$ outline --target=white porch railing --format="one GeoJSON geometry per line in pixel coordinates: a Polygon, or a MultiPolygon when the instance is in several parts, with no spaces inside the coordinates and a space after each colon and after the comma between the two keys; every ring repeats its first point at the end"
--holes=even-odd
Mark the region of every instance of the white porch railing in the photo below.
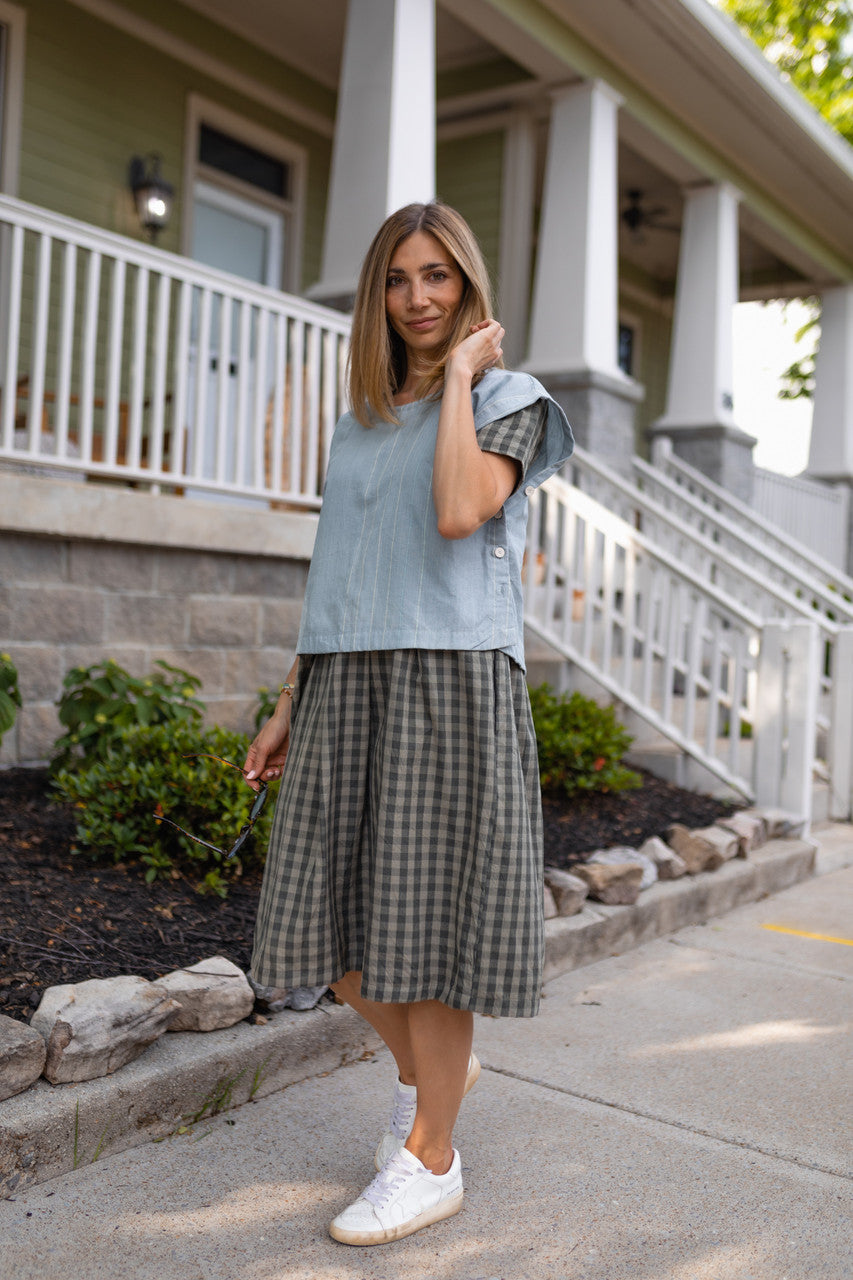
{"type": "Polygon", "coordinates": [[[318,508],[331,432],[343,406],[345,357],[350,324],[347,316],[6,197],[0,197],[0,296],[4,357],[0,366],[0,459],[31,469],[43,465],[92,478],[115,478],[171,490],[318,508]]]}
{"type": "MultiPolygon", "coordinates": [[[[766,619],[746,604],[738,601],[586,493],[554,476],[532,497],[528,547],[529,571],[525,585],[525,616],[528,625],[574,665],[709,772],[745,796],[811,814],[813,767],[820,743],[821,649],[818,620],[804,617],[766,619]]],[[[844,778],[849,812],[850,752],[835,753],[844,778]]]]}
{"type": "MultiPolygon", "coordinates": [[[[350,319],[338,313],[0,196],[0,465],[141,484],[152,489],[318,509],[332,429],[344,403],[343,375],[350,319]]],[[[831,783],[831,816],[850,816],[853,769],[853,702],[847,694],[846,673],[853,669],[853,582],[674,458],[662,458],[663,472],[635,460],[637,488],[578,450],[566,473],[577,487],[556,476],[533,498],[526,591],[527,622],[576,666],[718,778],[747,795],[808,813],[814,765],[831,783]]]]}
{"type": "Polygon", "coordinates": [[[777,527],[840,570],[845,569],[848,545],[849,489],[841,486],[834,487],[803,476],[786,476],[761,468],[754,468],[753,508],[756,514],[777,527]]]}
{"type": "Polygon", "coordinates": [[[817,678],[821,700],[817,728],[830,737],[835,724],[849,724],[853,734],[853,709],[847,711],[846,681],[833,680],[834,675],[845,670],[835,652],[849,619],[844,612],[845,603],[815,580],[809,580],[804,590],[804,578],[793,573],[736,527],[726,528],[724,536],[704,525],[693,524],[657,498],[681,500],[681,490],[638,459],[633,460],[647,487],[640,489],[578,447],[564,471],[565,477],[644,535],[649,542],[672,557],[695,582],[712,586],[729,600],[744,605],[764,621],[814,621],[825,652],[817,678]]]}
{"type": "MultiPolygon", "coordinates": [[[[676,513],[687,523],[698,527],[722,543],[735,536],[741,546],[746,539],[753,547],[760,548],[808,592],[814,583],[829,591],[841,611],[853,617],[853,579],[834,564],[734,497],[674,454],[670,440],[663,436],[655,441],[652,467],[638,458],[634,458],[634,472],[639,485],[676,513]]],[[[833,490],[828,490],[829,502],[836,502],[833,490]]]]}

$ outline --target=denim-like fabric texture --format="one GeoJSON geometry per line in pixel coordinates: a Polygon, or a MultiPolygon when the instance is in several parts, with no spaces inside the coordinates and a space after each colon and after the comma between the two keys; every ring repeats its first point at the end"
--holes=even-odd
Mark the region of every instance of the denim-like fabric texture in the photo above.
{"type": "Polygon", "coordinates": [[[381,423],[365,428],[349,413],[341,418],[332,441],[324,498],[307,586],[297,650],[300,654],[415,648],[431,649],[502,650],[524,667],[521,573],[527,522],[528,493],[561,465],[572,452],[573,440],[566,416],[537,381],[525,374],[492,369],[472,392],[475,425],[487,449],[521,458],[524,470],[522,481],[497,515],[466,539],[446,540],[438,533],[431,486],[440,401],[422,401],[398,407],[399,423],[381,423]],[[489,428],[515,418],[515,429],[505,432],[503,445],[489,428]],[[528,435],[519,447],[518,423],[528,435]]]}

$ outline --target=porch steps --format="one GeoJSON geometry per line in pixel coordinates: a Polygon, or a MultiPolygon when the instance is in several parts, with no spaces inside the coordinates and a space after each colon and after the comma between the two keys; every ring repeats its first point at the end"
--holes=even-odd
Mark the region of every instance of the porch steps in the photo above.
{"type": "MultiPolygon", "coordinates": [[[[743,800],[742,795],[685,753],[676,744],[634,713],[588,675],[573,668],[571,662],[528,628],[525,641],[528,683],[532,688],[546,681],[558,693],[576,689],[597,700],[614,703],[619,718],[635,739],[625,758],[630,767],[645,769],[653,775],[678,786],[726,799],[743,800]]],[[[816,772],[812,788],[812,823],[829,821],[830,796],[828,783],[816,772]]],[[[752,771],[753,742],[744,738],[738,745],[737,773],[748,779],[752,771]]],[[[674,723],[680,723],[684,699],[676,695],[672,699],[674,723]]],[[[703,731],[703,703],[697,700],[696,708],[697,730],[703,731]]],[[[717,739],[717,752],[722,756],[728,749],[727,740],[717,739]]]]}

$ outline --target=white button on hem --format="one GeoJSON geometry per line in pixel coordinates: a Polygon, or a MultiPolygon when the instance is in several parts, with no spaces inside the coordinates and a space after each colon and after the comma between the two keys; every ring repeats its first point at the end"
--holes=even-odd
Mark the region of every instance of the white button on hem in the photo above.
{"type": "Polygon", "coordinates": [[[505,555],[505,548],[499,546],[495,548],[494,552],[495,558],[503,558],[505,555]]]}

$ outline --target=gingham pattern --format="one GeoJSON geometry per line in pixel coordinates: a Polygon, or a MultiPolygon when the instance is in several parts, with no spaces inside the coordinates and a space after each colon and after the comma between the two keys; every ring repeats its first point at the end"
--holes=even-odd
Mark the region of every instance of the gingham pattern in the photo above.
{"type": "MultiPolygon", "coordinates": [[[[271,835],[255,933],[252,975],[261,984],[288,987],[328,984],[352,969],[363,971],[362,995],[386,1003],[436,998],[452,1007],[498,1016],[529,1016],[537,1013],[543,960],[542,827],[537,752],[523,671],[504,651],[401,650],[301,656],[292,709],[292,739],[271,835]]],[[[548,406],[541,400],[479,429],[481,449],[517,458],[524,474],[540,447],[548,406]]]]}
{"type": "Polygon", "coordinates": [[[518,411],[485,426],[477,434],[477,441],[481,450],[512,457],[520,462],[523,476],[538,451],[544,434],[547,415],[547,401],[539,400],[518,411]]]}
{"type": "Polygon", "coordinates": [[[532,1016],[538,1009],[543,957],[541,810],[535,740],[523,671],[502,651],[388,651],[302,656],[294,699],[292,739],[272,831],[256,929],[252,971],[256,982],[285,987],[331,983],[350,970],[363,970],[362,995],[384,1003],[437,999],[451,1007],[500,1016],[532,1016]]]}

